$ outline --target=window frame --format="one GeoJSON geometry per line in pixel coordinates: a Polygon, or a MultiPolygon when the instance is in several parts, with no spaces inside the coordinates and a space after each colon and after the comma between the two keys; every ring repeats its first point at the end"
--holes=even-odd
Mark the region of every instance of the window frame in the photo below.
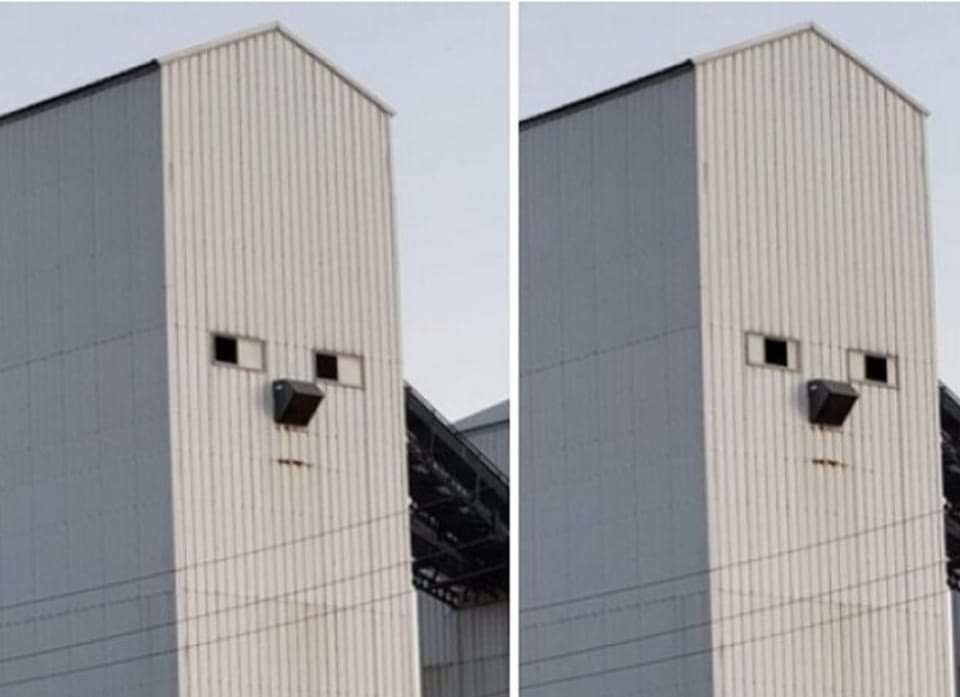
{"type": "Polygon", "coordinates": [[[267,360],[267,346],[265,340],[255,337],[214,330],[210,332],[210,358],[212,366],[230,368],[254,372],[265,372],[267,360]],[[237,362],[228,362],[217,359],[216,354],[216,341],[219,338],[232,339],[236,344],[237,362]],[[258,344],[260,351],[259,367],[244,364],[241,360],[242,352],[240,342],[258,344]]]}
{"type": "Polygon", "coordinates": [[[313,377],[315,381],[335,383],[340,384],[340,377],[339,354],[327,351],[313,350],[313,377]],[[329,358],[333,359],[335,376],[333,377],[319,375],[319,362],[321,357],[325,359],[329,358]]]}
{"type": "Polygon", "coordinates": [[[874,382],[886,385],[890,384],[889,358],[886,356],[882,356],[874,354],[864,354],[863,358],[864,364],[864,380],[867,382],[874,382]],[[874,369],[882,374],[882,378],[870,376],[874,369]]]}
{"type": "Polygon", "coordinates": [[[900,388],[899,358],[896,354],[860,349],[848,349],[847,368],[848,379],[852,382],[863,385],[896,390],[900,388]],[[886,360],[886,381],[880,381],[867,378],[866,363],[868,358],[886,360]],[[855,359],[860,361],[859,372],[854,363],[855,359]]]}
{"type": "Polygon", "coordinates": [[[785,339],[767,336],[763,336],[764,366],[786,368],[790,368],[790,342],[785,339]],[[774,343],[778,351],[782,345],[783,358],[783,362],[775,361],[771,361],[771,348],[774,343]]]}
{"type": "Polygon", "coordinates": [[[795,373],[800,372],[802,364],[802,357],[801,342],[797,339],[787,335],[767,333],[760,331],[747,330],[744,335],[744,342],[745,362],[747,366],[795,373]],[[780,341],[786,343],[786,355],[787,365],[766,362],[766,344],[767,340],[780,341]],[[751,345],[751,339],[757,339],[760,343],[759,347],[760,353],[759,357],[752,356],[751,345]]]}
{"type": "Polygon", "coordinates": [[[237,337],[221,333],[211,333],[211,348],[212,360],[214,364],[219,365],[235,367],[239,367],[239,341],[237,337]],[[231,361],[220,358],[219,344],[225,341],[232,342],[232,351],[234,359],[231,361]]]}
{"type": "Polygon", "coordinates": [[[365,390],[366,374],[366,367],[364,357],[358,354],[316,348],[312,350],[313,366],[313,381],[329,385],[336,385],[353,389],[365,390]],[[334,357],[337,362],[337,379],[319,377],[317,369],[317,359],[320,355],[334,357]],[[358,365],[358,381],[345,381],[344,376],[345,372],[341,363],[342,359],[348,359],[355,360],[358,365]]]}

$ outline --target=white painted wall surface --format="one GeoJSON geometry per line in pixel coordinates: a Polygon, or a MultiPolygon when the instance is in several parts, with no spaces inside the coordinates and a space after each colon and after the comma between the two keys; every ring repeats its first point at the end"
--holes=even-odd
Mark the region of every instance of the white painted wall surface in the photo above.
{"type": "Polygon", "coordinates": [[[711,578],[716,695],[806,697],[941,695],[951,694],[948,594],[944,579],[932,285],[923,114],[811,29],[710,59],[697,66],[697,116],[706,446],[711,578]],[[820,431],[807,423],[804,381],[817,377],[847,380],[850,349],[897,356],[897,389],[857,383],[861,396],[842,430],[820,431]],[[748,366],[744,353],[746,331],[796,338],[800,345],[800,372],[748,366]],[[820,457],[845,463],[837,468],[813,463],[820,457]]]}
{"type": "Polygon", "coordinates": [[[170,370],[176,558],[185,571],[177,576],[182,697],[286,697],[308,694],[419,696],[415,606],[411,578],[388,114],[279,31],[272,30],[177,57],[162,66],[170,370]],[[287,431],[272,424],[269,383],[276,378],[312,379],[314,348],[363,357],[363,388],[324,384],[327,395],[308,429],[287,431]],[[266,370],[258,373],[212,365],[208,346],[212,330],[264,339],[266,370]],[[235,558],[220,564],[197,565],[224,556],[235,558]],[[293,458],[306,466],[281,464],[293,458]]]}

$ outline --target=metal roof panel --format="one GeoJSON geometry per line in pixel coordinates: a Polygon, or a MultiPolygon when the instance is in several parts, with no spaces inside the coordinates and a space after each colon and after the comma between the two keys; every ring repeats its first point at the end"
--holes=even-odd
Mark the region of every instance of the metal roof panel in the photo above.
{"type": "Polygon", "coordinates": [[[159,63],[154,60],[133,67],[44,99],[26,105],[0,115],[0,124],[2,124],[19,119],[55,106],[65,101],[82,97],[121,82],[131,80],[159,69],[159,63]]]}
{"type": "Polygon", "coordinates": [[[472,414],[454,423],[457,429],[463,432],[485,427],[509,421],[509,400],[504,400],[472,414]]]}

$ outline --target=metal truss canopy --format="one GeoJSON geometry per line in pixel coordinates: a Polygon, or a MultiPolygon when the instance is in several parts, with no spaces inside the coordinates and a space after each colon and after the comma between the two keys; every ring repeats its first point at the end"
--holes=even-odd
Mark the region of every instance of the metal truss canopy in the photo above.
{"type": "Polygon", "coordinates": [[[509,486],[506,477],[471,443],[450,424],[412,386],[406,385],[405,396],[414,584],[419,589],[454,607],[461,607],[495,601],[506,597],[509,589],[509,486]]]}
{"type": "Polygon", "coordinates": [[[945,522],[948,583],[953,590],[960,590],[960,400],[944,385],[940,385],[940,413],[943,483],[944,497],[946,501],[945,510],[945,522]]]}

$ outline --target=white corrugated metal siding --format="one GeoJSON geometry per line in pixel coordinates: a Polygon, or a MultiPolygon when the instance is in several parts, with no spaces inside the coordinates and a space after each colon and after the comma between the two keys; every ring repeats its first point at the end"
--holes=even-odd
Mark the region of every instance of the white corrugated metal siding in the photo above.
{"type": "Polygon", "coordinates": [[[925,172],[924,115],[839,49],[810,29],[709,59],[697,66],[697,115],[700,194],[705,415],[709,513],[712,601],[716,695],[791,697],[869,695],[891,697],[950,694],[949,605],[944,581],[930,239],[925,172]],[[803,381],[819,377],[846,380],[849,349],[897,355],[898,389],[859,384],[860,398],[842,431],[817,431],[807,423],[803,381]],[[794,337],[800,344],[800,372],[748,367],[743,351],[747,331],[794,337]],[[842,461],[842,466],[815,465],[818,458],[842,461]]]}
{"type": "Polygon", "coordinates": [[[415,604],[411,583],[388,114],[280,31],[273,29],[177,57],[162,67],[176,549],[179,594],[181,695],[193,697],[289,697],[307,694],[418,696],[415,604]],[[331,385],[310,427],[286,431],[273,425],[269,383],[276,378],[313,379],[313,348],[363,357],[363,389],[331,385]],[[211,364],[210,331],[220,331],[265,340],[265,372],[253,372],[211,364]],[[193,566],[201,561],[234,555],[230,562],[193,566]],[[280,460],[302,460],[306,466],[283,465],[280,460]],[[247,602],[248,609],[217,612],[247,602]]]}

